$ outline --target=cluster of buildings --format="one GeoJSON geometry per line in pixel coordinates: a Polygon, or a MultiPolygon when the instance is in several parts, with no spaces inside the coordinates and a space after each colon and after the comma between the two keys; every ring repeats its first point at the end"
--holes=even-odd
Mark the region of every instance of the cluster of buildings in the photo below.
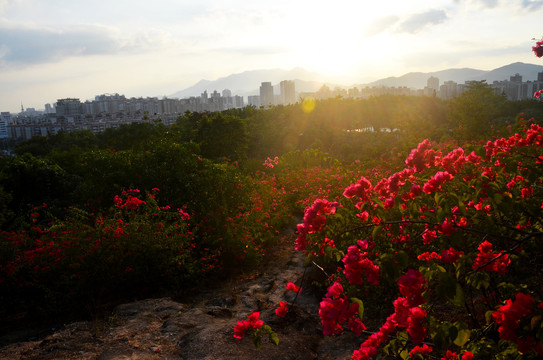
{"type": "MultiPolygon", "coordinates": [[[[543,72],[539,72],[537,76],[537,80],[523,82],[523,77],[518,73],[510,77],[510,80],[499,81],[495,81],[491,84],[489,84],[491,88],[495,89],[496,94],[502,94],[506,96],[508,100],[516,101],[518,100],[533,99],[535,92],[543,89],[543,72]]],[[[437,77],[430,77],[427,82],[427,86],[423,89],[424,95],[434,95],[444,99],[451,99],[461,94],[469,83],[463,84],[458,84],[452,81],[445,81],[441,86],[437,77]]]]}
{"type": "MultiPolygon", "coordinates": [[[[24,109],[21,105],[21,112],[15,116],[7,112],[0,112],[0,139],[26,140],[34,136],[44,136],[56,134],[60,131],[90,130],[96,133],[130,123],[162,121],[166,126],[175,123],[179,115],[188,111],[195,112],[213,112],[245,107],[244,96],[232,95],[231,90],[225,89],[220,93],[215,90],[211,93],[204,91],[200,96],[181,99],[148,97],[144,98],[127,98],[123,95],[115,94],[105,94],[96,96],[94,100],[82,102],[76,98],[58,99],[54,105],[46,104],[45,111],[37,111],[32,108],[24,109]]],[[[274,88],[271,82],[262,82],[259,91],[259,95],[247,96],[247,106],[265,107],[294,104],[300,99],[311,97],[318,100],[337,97],[352,98],[365,98],[382,95],[435,96],[445,99],[451,99],[461,94],[469,83],[459,84],[453,81],[445,81],[442,85],[437,77],[429,77],[425,89],[413,89],[405,87],[389,87],[381,86],[345,89],[337,87],[332,89],[325,85],[315,92],[296,92],[294,81],[284,80],[279,83],[279,94],[274,94],[274,88]]],[[[524,82],[519,74],[512,75],[509,81],[496,81],[489,85],[499,94],[505,94],[509,100],[520,100],[532,98],[535,92],[543,89],[543,72],[539,72],[537,80],[524,82]]]]}
{"type": "MultiPolygon", "coordinates": [[[[62,131],[90,130],[96,133],[125,124],[160,121],[166,125],[174,124],[179,115],[188,111],[195,112],[214,112],[237,108],[242,108],[246,106],[243,96],[235,95],[229,90],[225,89],[220,93],[215,90],[211,93],[204,91],[200,96],[181,99],[148,97],[144,98],[127,98],[123,95],[117,94],[105,94],[96,96],[94,100],[89,100],[82,102],[77,98],[70,98],[58,99],[54,105],[46,104],[45,111],[37,111],[32,108],[24,109],[21,105],[21,112],[15,116],[6,111],[0,114],[0,139],[18,139],[25,140],[35,136],[43,136],[52,135],[62,131]]],[[[250,96],[248,106],[267,107],[283,104],[296,104],[296,94],[294,81],[285,80],[280,82],[280,94],[274,96],[274,89],[271,82],[262,82],[260,89],[260,95],[250,96]]]]}

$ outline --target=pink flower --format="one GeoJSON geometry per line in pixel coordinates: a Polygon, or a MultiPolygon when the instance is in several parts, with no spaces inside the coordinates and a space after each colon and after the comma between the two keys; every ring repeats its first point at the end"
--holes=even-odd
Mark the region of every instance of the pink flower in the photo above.
{"type": "Polygon", "coordinates": [[[367,201],[373,189],[371,182],[369,180],[362,176],[357,182],[356,184],[353,184],[346,188],[343,194],[346,198],[351,198],[357,196],[363,201],[367,201]]]}
{"type": "Polygon", "coordinates": [[[279,307],[275,310],[276,315],[281,318],[285,316],[288,310],[286,304],[288,304],[284,301],[280,301],[279,303],[279,307]]]}
{"type": "Polygon", "coordinates": [[[343,293],[343,287],[339,281],[335,281],[334,284],[329,287],[325,297],[332,298],[339,298],[343,293]]]}
{"type": "Polygon", "coordinates": [[[425,355],[431,353],[433,350],[433,348],[425,344],[421,345],[423,346],[416,346],[409,352],[409,356],[412,358],[414,358],[418,355],[425,355]]]}
{"type": "Polygon", "coordinates": [[[258,312],[253,312],[252,314],[248,315],[248,319],[243,321],[238,321],[234,328],[234,337],[238,339],[242,338],[247,330],[252,329],[258,329],[262,327],[264,323],[262,320],[258,320],[260,313],[258,312]]]}
{"type": "Polygon", "coordinates": [[[543,57],[543,41],[538,41],[537,43],[536,41],[536,46],[532,47],[532,50],[536,56],[540,58],[543,57]]]}
{"type": "Polygon", "coordinates": [[[288,282],[286,286],[286,289],[298,293],[300,292],[302,288],[298,287],[298,286],[291,282],[288,282]]]}
{"type": "Polygon", "coordinates": [[[353,245],[348,248],[348,252],[342,260],[345,265],[343,272],[350,284],[357,285],[361,285],[364,281],[362,275],[364,275],[369,283],[376,285],[379,285],[379,266],[375,265],[371,260],[367,258],[367,252],[362,253],[358,247],[353,245]]]}
{"type": "Polygon", "coordinates": [[[405,296],[410,307],[417,306],[426,302],[426,301],[422,296],[423,286],[426,282],[426,280],[422,274],[417,270],[409,269],[406,274],[402,275],[398,281],[399,290],[402,295],[405,296]]]}

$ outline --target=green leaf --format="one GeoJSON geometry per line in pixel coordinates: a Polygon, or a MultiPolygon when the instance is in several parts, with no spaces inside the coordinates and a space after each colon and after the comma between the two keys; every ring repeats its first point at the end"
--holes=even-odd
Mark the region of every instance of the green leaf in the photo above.
{"type": "Polygon", "coordinates": [[[255,331],[253,334],[253,343],[257,350],[258,351],[260,351],[261,347],[261,336],[259,331],[255,331]]]}
{"type": "Polygon", "coordinates": [[[448,330],[448,335],[449,339],[453,340],[457,338],[459,332],[456,326],[450,326],[448,330]]]}
{"type": "MultiPolygon", "coordinates": [[[[454,340],[454,344],[455,344],[461,347],[466,344],[469,340],[471,333],[471,332],[467,327],[458,330],[456,338],[454,340]]],[[[462,323],[464,326],[466,325],[462,323]]]]}
{"type": "Polygon", "coordinates": [[[364,306],[363,301],[357,298],[353,297],[354,298],[349,299],[353,302],[358,304],[359,306],[358,315],[361,321],[363,320],[364,310],[364,306]]]}
{"type": "Polygon", "coordinates": [[[279,339],[276,333],[272,331],[270,331],[269,334],[269,341],[277,346],[279,345],[279,339]]]}
{"type": "Polygon", "coordinates": [[[488,273],[484,272],[477,272],[470,274],[467,279],[467,283],[477,290],[479,290],[482,288],[488,288],[490,284],[490,277],[488,273]]]}
{"type": "Polygon", "coordinates": [[[456,283],[456,292],[454,298],[450,301],[455,305],[456,305],[460,307],[464,305],[465,301],[465,298],[463,290],[460,284],[458,283],[456,283]]]}

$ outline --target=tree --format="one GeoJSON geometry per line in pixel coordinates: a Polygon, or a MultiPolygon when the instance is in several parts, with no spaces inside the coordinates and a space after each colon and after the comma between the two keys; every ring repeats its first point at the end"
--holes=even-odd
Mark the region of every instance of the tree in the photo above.
{"type": "Polygon", "coordinates": [[[504,95],[500,95],[484,81],[473,81],[467,84],[466,90],[459,96],[451,100],[449,104],[448,122],[452,130],[458,137],[463,139],[470,138],[475,138],[488,135],[491,129],[490,122],[500,116],[507,101],[504,95]]]}

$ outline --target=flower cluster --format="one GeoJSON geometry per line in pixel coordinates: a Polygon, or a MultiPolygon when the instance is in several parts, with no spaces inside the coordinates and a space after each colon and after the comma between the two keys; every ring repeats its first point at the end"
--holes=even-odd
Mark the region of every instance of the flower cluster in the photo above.
{"type": "Polygon", "coordinates": [[[313,233],[321,231],[326,223],[326,215],[334,214],[337,207],[341,205],[336,202],[330,202],[324,199],[316,199],[312,206],[306,208],[304,215],[303,223],[297,225],[298,236],[296,240],[296,245],[295,250],[302,251],[306,249],[307,241],[307,235],[313,233]]]}
{"type": "Polygon", "coordinates": [[[277,156],[273,159],[272,159],[269,157],[266,159],[262,165],[268,168],[274,168],[274,166],[279,164],[279,159],[277,156]]]}
{"type": "MultiPolygon", "coordinates": [[[[379,266],[375,265],[371,260],[367,258],[368,252],[361,252],[360,248],[353,245],[348,248],[347,253],[342,260],[345,266],[343,272],[351,285],[360,285],[364,283],[363,274],[366,278],[366,281],[374,285],[379,285],[379,266]]],[[[368,247],[367,243],[366,242],[364,250],[368,247]]]]}
{"type": "Polygon", "coordinates": [[[360,198],[361,202],[365,202],[369,200],[370,195],[373,191],[373,187],[370,181],[366,178],[362,176],[356,183],[351,185],[344,190],[343,196],[347,198],[352,198],[356,196],[360,198]]]}
{"type": "Polygon", "coordinates": [[[279,303],[279,307],[275,309],[275,313],[278,317],[282,318],[283,317],[287,314],[288,309],[287,307],[287,303],[284,301],[280,301],[279,303]]]}
{"type": "Polygon", "coordinates": [[[422,342],[426,336],[427,330],[423,324],[427,314],[425,310],[419,307],[425,300],[422,295],[426,281],[420,272],[416,270],[410,269],[398,280],[399,292],[406,297],[398,297],[394,302],[395,312],[387,318],[385,322],[378,331],[373,334],[361,345],[359,349],[354,351],[352,358],[354,360],[368,360],[377,355],[379,346],[384,342],[395,332],[397,328],[406,328],[407,331],[413,342],[418,343],[422,342]]]}
{"type": "Polygon", "coordinates": [[[343,287],[337,280],[328,290],[325,298],[321,301],[319,309],[319,315],[323,328],[323,335],[335,335],[341,333],[343,330],[343,326],[346,322],[349,329],[359,337],[366,328],[358,316],[359,312],[359,304],[355,302],[351,304],[343,294],[343,287]]]}
{"type": "Polygon", "coordinates": [[[478,246],[479,253],[473,263],[472,268],[478,271],[497,272],[502,275],[507,272],[507,268],[511,261],[508,256],[508,255],[501,252],[498,254],[493,253],[492,250],[493,245],[486,240],[478,246]]]}
{"type": "Polygon", "coordinates": [[[436,252],[424,252],[417,256],[418,259],[422,261],[432,261],[434,260],[452,264],[456,263],[460,257],[464,255],[464,252],[455,249],[451,247],[452,248],[441,250],[441,254],[437,254],[436,252]]]}
{"type": "Polygon", "coordinates": [[[496,323],[500,325],[498,330],[501,338],[516,343],[520,352],[525,353],[529,351],[533,348],[540,356],[543,356],[543,347],[541,343],[537,342],[533,336],[520,337],[517,333],[521,319],[533,313],[533,308],[536,301],[529,295],[521,293],[517,293],[514,301],[508,299],[505,304],[497,309],[492,315],[492,317],[496,323]]]}
{"type": "Polygon", "coordinates": [[[448,172],[446,171],[439,171],[433,176],[432,176],[430,180],[424,184],[422,189],[424,193],[430,194],[435,192],[439,190],[444,183],[453,180],[454,176],[448,172]]]}
{"type": "Polygon", "coordinates": [[[244,336],[246,331],[250,329],[257,329],[261,328],[264,324],[263,320],[259,320],[260,312],[253,312],[252,314],[248,315],[248,319],[243,321],[238,321],[234,328],[234,337],[240,340],[244,336]]]}
{"type": "Polygon", "coordinates": [[[536,46],[532,47],[532,50],[536,56],[540,58],[543,57],[543,41],[537,41],[536,44],[536,46]]]}

